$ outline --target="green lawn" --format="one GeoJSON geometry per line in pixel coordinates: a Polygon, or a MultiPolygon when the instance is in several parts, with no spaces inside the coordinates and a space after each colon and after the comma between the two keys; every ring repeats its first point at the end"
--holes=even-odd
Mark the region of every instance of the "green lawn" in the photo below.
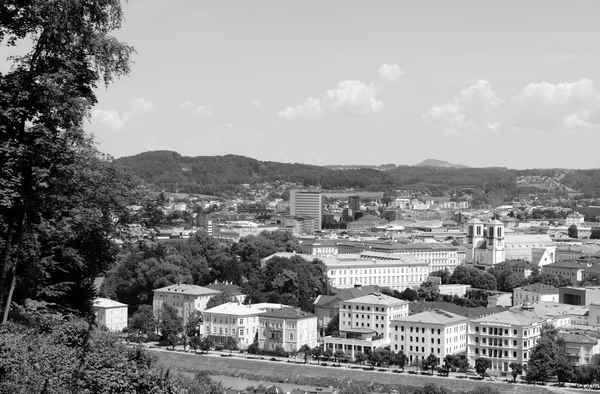
{"type": "MultiPolygon", "coordinates": [[[[550,389],[545,387],[521,384],[512,384],[501,381],[494,382],[469,379],[462,379],[433,376],[411,375],[406,372],[401,374],[389,372],[366,371],[361,369],[351,369],[344,366],[338,368],[308,365],[245,359],[238,357],[228,357],[197,355],[190,353],[157,351],[155,352],[163,366],[171,370],[186,373],[193,373],[204,370],[213,375],[222,375],[240,377],[252,380],[289,383],[312,386],[327,386],[332,385],[339,388],[358,382],[364,382],[370,385],[385,384],[412,387],[421,387],[428,383],[432,383],[453,390],[467,391],[479,386],[492,387],[504,393],[514,393],[545,394],[562,391],[559,387],[550,389]]],[[[451,376],[465,376],[461,374],[451,374],[451,376]]]]}

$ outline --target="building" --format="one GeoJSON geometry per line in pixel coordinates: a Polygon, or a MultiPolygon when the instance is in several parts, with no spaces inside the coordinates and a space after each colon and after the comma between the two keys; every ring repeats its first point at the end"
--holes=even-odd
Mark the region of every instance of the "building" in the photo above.
{"type": "Polygon", "coordinates": [[[266,312],[247,305],[243,305],[236,302],[230,302],[203,311],[204,331],[205,336],[211,336],[214,340],[216,346],[224,344],[228,336],[235,339],[238,347],[243,350],[252,344],[259,328],[259,316],[266,312]]]}
{"type": "Polygon", "coordinates": [[[339,313],[340,307],[340,302],[366,295],[377,291],[374,287],[357,285],[354,287],[340,290],[334,295],[318,295],[313,304],[315,308],[315,313],[317,317],[317,325],[319,328],[327,326],[332,319],[339,313]]]}
{"type": "Polygon", "coordinates": [[[563,260],[547,265],[543,267],[543,272],[553,274],[563,278],[571,280],[572,284],[576,285],[583,280],[583,270],[591,266],[589,262],[585,261],[563,260]]]}
{"type": "Polygon", "coordinates": [[[356,352],[370,352],[376,348],[391,345],[391,331],[392,321],[409,315],[409,302],[384,295],[380,293],[372,293],[367,295],[341,302],[339,313],[339,337],[328,336],[323,339],[324,348],[332,351],[341,350],[353,358],[356,352]]]}
{"type": "Polygon", "coordinates": [[[372,255],[366,258],[343,255],[322,257],[320,258],[327,268],[327,275],[330,281],[330,285],[340,289],[353,287],[357,285],[375,285],[398,290],[402,290],[408,287],[415,287],[426,281],[429,271],[429,264],[413,256],[394,256],[386,254],[380,254],[376,256],[372,255]]]}
{"type": "Polygon", "coordinates": [[[285,351],[292,352],[299,350],[304,345],[308,345],[311,349],[317,346],[317,316],[313,314],[302,311],[287,306],[280,309],[271,310],[259,315],[259,334],[258,338],[260,347],[266,350],[274,350],[277,346],[281,346],[285,351]]]}
{"type": "Polygon", "coordinates": [[[121,331],[128,326],[128,305],[120,303],[119,302],[104,298],[97,298],[93,300],[93,308],[98,325],[106,328],[111,331],[121,331]]]}
{"type": "Polygon", "coordinates": [[[524,304],[520,309],[513,309],[472,320],[468,322],[467,343],[467,358],[471,366],[475,364],[475,360],[480,357],[485,357],[491,360],[492,364],[490,371],[498,373],[510,373],[509,365],[513,362],[526,365],[529,359],[530,353],[541,334],[541,329],[544,324],[554,324],[553,319],[533,312],[530,304],[524,304]]]}
{"type": "Polygon", "coordinates": [[[577,226],[583,224],[585,220],[585,216],[583,214],[579,213],[573,213],[567,215],[565,225],[568,226],[575,225],[577,226]]]}
{"type": "Polygon", "coordinates": [[[305,240],[301,240],[300,243],[301,252],[304,254],[316,256],[327,255],[338,255],[338,248],[336,240],[322,239],[311,240],[310,238],[305,240]]]}
{"type": "Polygon", "coordinates": [[[348,197],[348,207],[353,213],[361,210],[360,200],[360,196],[358,195],[352,195],[348,197]]]}
{"type": "Polygon", "coordinates": [[[592,335],[586,332],[571,331],[567,332],[561,333],[561,337],[564,342],[565,355],[570,365],[579,366],[590,364],[593,356],[600,353],[600,343],[597,335],[592,335]]]}
{"type": "Polygon", "coordinates": [[[563,304],[577,305],[586,306],[592,303],[596,303],[600,302],[600,287],[586,287],[568,286],[559,288],[559,302],[563,304]]]}
{"type": "Polygon", "coordinates": [[[290,189],[290,216],[310,217],[315,219],[312,233],[321,230],[322,226],[323,206],[323,195],[321,190],[312,190],[290,189]]]}
{"type": "Polygon", "coordinates": [[[600,245],[594,244],[585,244],[581,245],[566,245],[557,247],[556,256],[557,261],[576,260],[592,257],[600,257],[600,245]]]}
{"type": "Polygon", "coordinates": [[[559,302],[559,289],[553,286],[539,283],[529,285],[520,287],[513,289],[513,305],[520,305],[529,302],[533,303],[542,301],[547,302],[559,302]]]}
{"type": "Polygon", "coordinates": [[[467,324],[468,318],[439,309],[436,309],[397,319],[392,322],[393,326],[391,348],[394,352],[403,351],[408,358],[410,362],[426,359],[432,353],[442,360],[447,355],[464,354],[466,350],[467,332],[467,324]]]}
{"type": "Polygon", "coordinates": [[[522,260],[510,260],[495,264],[494,269],[501,272],[505,271],[509,271],[518,275],[524,278],[528,278],[532,273],[537,266],[532,265],[530,262],[522,260]]]}
{"type": "Polygon", "coordinates": [[[227,282],[220,282],[216,281],[204,287],[209,289],[214,290],[221,292],[225,292],[229,294],[235,298],[235,302],[243,303],[246,297],[246,295],[242,293],[240,286],[236,285],[231,282],[225,281],[227,282]]]}
{"type": "Polygon", "coordinates": [[[174,307],[183,318],[183,324],[185,325],[189,316],[195,311],[204,311],[208,302],[212,296],[220,293],[220,291],[207,288],[195,285],[177,283],[173,285],[168,286],[154,290],[153,303],[153,310],[156,315],[165,303],[174,307]]]}

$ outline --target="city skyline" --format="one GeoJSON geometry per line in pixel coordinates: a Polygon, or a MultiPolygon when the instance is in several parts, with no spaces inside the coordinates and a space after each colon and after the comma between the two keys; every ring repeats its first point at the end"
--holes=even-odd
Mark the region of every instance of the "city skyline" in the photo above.
{"type": "MultiPolygon", "coordinates": [[[[374,4],[343,2],[285,4],[273,1],[236,3],[227,1],[211,4],[180,0],[170,2],[124,3],[125,21],[117,36],[137,49],[131,73],[106,89],[98,86],[98,100],[86,129],[95,135],[100,150],[119,158],[153,150],[173,150],[185,156],[242,155],[262,160],[327,165],[376,165],[388,163],[412,165],[431,158],[474,167],[543,168],[600,168],[600,160],[594,150],[600,140],[600,55],[598,48],[600,4],[590,1],[577,4],[511,1],[494,4],[471,1],[443,2],[379,2],[374,4]]],[[[8,61],[1,59],[0,72],[8,71],[8,61]]]]}

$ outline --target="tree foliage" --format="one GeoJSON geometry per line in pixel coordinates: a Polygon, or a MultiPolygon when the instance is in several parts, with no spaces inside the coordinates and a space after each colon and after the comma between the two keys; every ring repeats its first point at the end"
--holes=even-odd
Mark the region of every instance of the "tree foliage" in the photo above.
{"type": "Polygon", "coordinates": [[[492,365],[490,358],[480,357],[475,360],[475,369],[477,373],[481,375],[482,378],[484,378],[485,373],[492,365]]]}

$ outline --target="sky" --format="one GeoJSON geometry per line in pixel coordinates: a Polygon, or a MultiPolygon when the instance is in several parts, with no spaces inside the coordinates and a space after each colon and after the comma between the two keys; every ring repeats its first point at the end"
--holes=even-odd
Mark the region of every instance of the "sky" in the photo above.
{"type": "Polygon", "coordinates": [[[94,135],[100,150],[119,158],[153,150],[172,150],[186,156],[241,155],[262,160],[322,165],[343,164],[385,164],[410,165],[432,158],[475,167],[544,168],[600,168],[600,1],[594,0],[573,2],[544,0],[487,2],[479,1],[270,1],[131,0],[123,5],[126,19],[116,36],[136,48],[131,74],[97,90],[98,104],[93,108],[87,130],[94,135]]]}

